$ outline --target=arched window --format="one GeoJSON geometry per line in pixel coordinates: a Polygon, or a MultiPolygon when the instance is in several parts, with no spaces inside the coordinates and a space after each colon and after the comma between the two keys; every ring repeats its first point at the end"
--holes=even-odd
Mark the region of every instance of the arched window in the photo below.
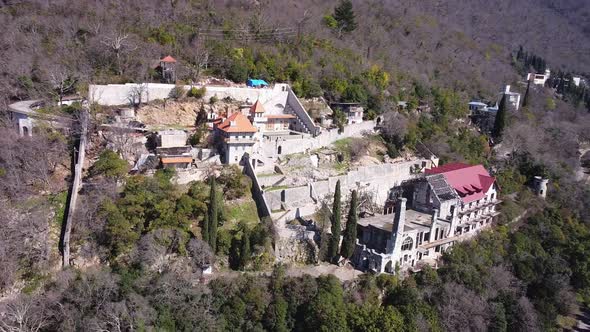
{"type": "Polygon", "coordinates": [[[277,154],[281,154],[282,152],[282,146],[279,146],[277,150],[277,154]]]}
{"type": "Polygon", "coordinates": [[[407,237],[403,242],[401,248],[402,251],[411,250],[413,246],[413,241],[411,237],[407,237]]]}

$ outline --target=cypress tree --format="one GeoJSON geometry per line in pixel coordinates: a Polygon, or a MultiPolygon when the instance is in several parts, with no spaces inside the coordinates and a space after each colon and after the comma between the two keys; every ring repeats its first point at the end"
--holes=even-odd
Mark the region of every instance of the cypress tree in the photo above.
{"type": "Polygon", "coordinates": [[[347,259],[351,258],[354,252],[356,240],[357,232],[357,222],[358,216],[357,211],[358,199],[356,190],[352,191],[352,196],[350,206],[347,218],[346,227],[340,252],[341,256],[347,259]]]}
{"type": "Polygon", "coordinates": [[[492,135],[495,140],[499,142],[500,141],[504,131],[506,123],[506,96],[507,95],[503,94],[495,119],[494,126],[492,131],[492,135]]]}
{"type": "Polygon", "coordinates": [[[340,180],[338,180],[336,186],[334,195],[334,199],[332,212],[331,225],[331,235],[330,242],[328,250],[328,259],[331,261],[336,261],[338,258],[338,251],[340,239],[341,231],[341,189],[340,180]]]}
{"type": "Polygon", "coordinates": [[[209,212],[209,243],[214,253],[216,252],[217,227],[218,225],[218,208],[219,204],[217,200],[217,196],[216,183],[215,177],[212,176],[210,182],[209,212]]]}
{"type": "Polygon", "coordinates": [[[251,255],[250,248],[250,240],[249,236],[250,236],[249,232],[247,228],[244,228],[243,230],[241,242],[240,257],[240,268],[241,270],[245,269],[249,261],[251,255]]]}
{"type": "Polygon", "coordinates": [[[209,217],[207,212],[204,216],[204,218],[202,224],[202,231],[201,229],[202,237],[203,241],[209,244],[209,217]]]}
{"type": "Polygon", "coordinates": [[[528,99],[530,87],[530,79],[527,84],[527,88],[524,95],[523,100],[522,107],[526,107],[528,104],[528,99]]]}
{"type": "Polygon", "coordinates": [[[351,32],[356,29],[357,25],[352,3],[350,0],[342,0],[339,5],[335,9],[334,14],[334,18],[338,23],[338,28],[342,31],[347,32],[351,32]]]}
{"type": "Polygon", "coordinates": [[[240,268],[241,260],[240,256],[241,244],[239,240],[234,236],[231,241],[230,249],[229,254],[228,260],[229,262],[230,268],[234,270],[239,270],[240,268]]]}

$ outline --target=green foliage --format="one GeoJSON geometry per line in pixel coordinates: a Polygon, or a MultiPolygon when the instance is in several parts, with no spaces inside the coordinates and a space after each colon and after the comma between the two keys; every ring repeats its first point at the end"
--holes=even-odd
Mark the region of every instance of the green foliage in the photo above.
{"type": "Polygon", "coordinates": [[[350,203],[350,207],[347,218],[346,227],[342,243],[340,254],[343,258],[350,259],[354,252],[356,242],[357,234],[357,222],[358,214],[357,210],[358,202],[357,191],[353,190],[351,199],[350,203]]]}
{"type": "Polygon", "coordinates": [[[324,332],[333,331],[349,331],[346,320],[346,307],[343,301],[343,291],[340,282],[332,275],[318,277],[317,281],[318,285],[317,295],[313,298],[308,308],[305,323],[307,330],[312,331],[320,331],[324,332]]]}
{"type": "Polygon", "coordinates": [[[328,28],[336,30],[338,26],[338,20],[337,22],[333,15],[325,15],[322,21],[328,28]]]}
{"type": "Polygon", "coordinates": [[[356,18],[353,10],[353,6],[351,0],[341,0],[340,3],[334,10],[333,18],[337,22],[337,26],[338,30],[349,33],[353,31],[357,28],[356,18]]]}
{"type": "Polygon", "coordinates": [[[520,173],[518,169],[514,168],[505,168],[498,172],[497,177],[498,183],[501,189],[503,195],[507,195],[521,190],[522,186],[526,183],[526,177],[520,173]]]}
{"type": "Polygon", "coordinates": [[[228,165],[223,168],[217,180],[223,187],[223,196],[225,200],[232,200],[241,198],[247,193],[251,190],[251,182],[250,178],[244,175],[238,167],[237,165],[228,165]]]}
{"type": "Polygon", "coordinates": [[[186,92],[183,86],[176,86],[170,91],[169,96],[169,98],[177,100],[180,99],[184,97],[186,92]]]}
{"type": "Polygon", "coordinates": [[[217,231],[219,220],[219,215],[218,211],[219,207],[218,196],[216,188],[216,180],[213,175],[210,179],[209,204],[208,207],[209,233],[208,242],[213,251],[216,252],[217,246],[217,231]]]}
{"type": "Polygon", "coordinates": [[[120,156],[115,152],[111,150],[105,149],[99,156],[99,158],[91,168],[91,174],[95,176],[100,175],[111,178],[118,179],[122,178],[128,171],[128,165],[126,161],[120,158],[120,156]]]}
{"type": "Polygon", "coordinates": [[[203,98],[206,93],[206,87],[199,88],[195,87],[193,87],[187,92],[188,97],[199,99],[203,98]]]}
{"type": "Polygon", "coordinates": [[[338,260],[338,258],[341,230],[341,185],[339,179],[336,184],[335,191],[333,199],[333,203],[331,219],[331,236],[329,245],[328,250],[328,254],[327,258],[331,261],[334,262],[338,260]]]}

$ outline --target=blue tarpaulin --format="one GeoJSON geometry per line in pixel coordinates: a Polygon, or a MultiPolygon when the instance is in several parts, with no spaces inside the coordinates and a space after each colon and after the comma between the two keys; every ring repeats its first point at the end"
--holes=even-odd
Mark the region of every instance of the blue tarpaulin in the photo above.
{"type": "Polygon", "coordinates": [[[252,87],[259,87],[266,86],[270,85],[264,80],[258,79],[248,79],[247,82],[247,86],[252,87]]]}

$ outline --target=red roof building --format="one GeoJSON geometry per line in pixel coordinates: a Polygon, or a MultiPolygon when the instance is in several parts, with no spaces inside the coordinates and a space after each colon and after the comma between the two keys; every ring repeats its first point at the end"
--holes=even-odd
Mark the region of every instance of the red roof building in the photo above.
{"type": "Polygon", "coordinates": [[[177,61],[176,59],[169,55],[167,55],[167,56],[161,59],[160,62],[169,63],[176,63],[177,61]]]}
{"type": "Polygon", "coordinates": [[[231,115],[227,119],[217,126],[218,129],[224,132],[229,133],[256,133],[257,129],[253,126],[249,119],[240,112],[236,112],[231,115]]]}
{"type": "Polygon", "coordinates": [[[443,174],[448,183],[453,187],[460,197],[463,203],[469,203],[484,198],[489,190],[495,183],[495,178],[489,175],[486,169],[481,165],[470,165],[462,163],[452,163],[441,166],[425,170],[426,175],[439,174],[443,174]]]}

